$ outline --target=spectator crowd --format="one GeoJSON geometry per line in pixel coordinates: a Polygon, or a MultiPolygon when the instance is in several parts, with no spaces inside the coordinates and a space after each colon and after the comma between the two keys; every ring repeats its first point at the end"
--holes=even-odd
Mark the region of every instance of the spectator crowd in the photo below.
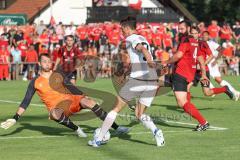
{"type": "MultiPolygon", "coordinates": [[[[99,75],[101,77],[111,77],[111,61],[112,57],[124,51],[124,40],[119,23],[115,22],[95,23],[81,25],[77,26],[72,23],[69,25],[64,25],[60,22],[59,24],[53,26],[45,25],[43,21],[38,24],[27,24],[23,26],[0,26],[0,80],[15,80],[21,75],[23,80],[27,80],[32,78],[38,73],[38,57],[40,54],[47,53],[51,55],[53,62],[55,62],[58,56],[58,49],[65,44],[64,39],[67,35],[73,35],[75,40],[75,47],[79,48],[83,55],[86,55],[98,57],[101,63],[99,65],[100,70],[99,75]]],[[[212,40],[216,41],[224,48],[223,55],[220,61],[221,66],[220,70],[226,75],[239,75],[240,39],[240,22],[236,21],[233,25],[226,23],[219,25],[217,21],[212,20],[208,26],[203,22],[194,25],[198,26],[201,32],[208,31],[212,40]]],[[[157,60],[167,60],[176,51],[178,39],[178,30],[177,23],[137,23],[137,32],[146,38],[152,49],[153,53],[157,60]]]]}

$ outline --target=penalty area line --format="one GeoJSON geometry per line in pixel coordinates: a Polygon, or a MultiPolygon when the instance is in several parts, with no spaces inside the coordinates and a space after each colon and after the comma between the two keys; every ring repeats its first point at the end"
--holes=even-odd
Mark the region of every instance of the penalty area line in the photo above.
{"type": "MultiPolygon", "coordinates": [[[[160,120],[166,123],[178,124],[185,125],[193,126],[197,126],[197,124],[184,122],[177,121],[173,121],[165,120],[162,119],[160,120]]],[[[210,125],[209,129],[214,130],[226,130],[229,128],[220,127],[212,126],[210,125]]],[[[135,118],[135,116],[129,115],[118,114],[119,117],[126,117],[135,118]]]]}

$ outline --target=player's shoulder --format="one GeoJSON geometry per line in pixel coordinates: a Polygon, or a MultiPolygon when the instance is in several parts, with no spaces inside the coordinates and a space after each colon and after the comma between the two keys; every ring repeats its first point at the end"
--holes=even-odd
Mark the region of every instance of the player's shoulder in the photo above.
{"type": "Polygon", "coordinates": [[[29,82],[29,86],[35,87],[35,83],[39,80],[40,76],[41,75],[37,75],[29,82]]]}
{"type": "Polygon", "coordinates": [[[202,47],[207,48],[208,47],[208,43],[206,41],[200,40],[199,41],[199,45],[202,47]]]}
{"type": "Polygon", "coordinates": [[[128,41],[133,41],[138,40],[143,41],[147,40],[141,35],[137,34],[133,34],[129,36],[125,39],[128,41]]]}
{"type": "Polygon", "coordinates": [[[187,35],[186,36],[182,36],[180,40],[180,43],[189,43],[192,39],[194,37],[187,35]]]}

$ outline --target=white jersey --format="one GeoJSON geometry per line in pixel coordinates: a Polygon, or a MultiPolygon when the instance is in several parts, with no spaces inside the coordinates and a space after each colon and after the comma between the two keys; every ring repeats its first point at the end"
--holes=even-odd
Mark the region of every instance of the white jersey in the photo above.
{"type": "Polygon", "coordinates": [[[143,53],[139,52],[134,48],[136,48],[138,44],[142,44],[148,50],[150,55],[152,58],[153,59],[151,52],[151,48],[149,44],[145,38],[143,36],[135,34],[132,34],[126,38],[126,47],[130,58],[131,66],[131,71],[130,76],[131,78],[149,80],[157,80],[158,78],[157,79],[156,69],[152,68],[149,67],[146,60],[145,59],[143,53]]]}
{"type": "Polygon", "coordinates": [[[215,58],[209,63],[208,66],[210,74],[210,76],[214,78],[217,77],[221,77],[221,73],[220,73],[218,64],[217,64],[213,66],[212,67],[212,63],[216,60],[214,59],[217,58],[217,57],[219,53],[217,50],[218,49],[220,45],[217,43],[211,40],[210,40],[208,41],[207,42],[209,47],[213,55],[215,58]]]}
{"type": "Polygon", "coordinates": [[[207,41],[207,43],[212,53],[215,58],[217,57],[219,52],[216,50],[218,49],[220,45],[217,43],[211,40],[207,41]]]}

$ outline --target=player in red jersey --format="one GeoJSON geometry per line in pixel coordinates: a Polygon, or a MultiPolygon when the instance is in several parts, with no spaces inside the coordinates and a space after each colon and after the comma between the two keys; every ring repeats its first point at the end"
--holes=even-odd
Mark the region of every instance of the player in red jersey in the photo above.
{"type": "Polygon", "coordinates": [[[199,122],[199,126],[198,124],[194,131],[203,131],[209,128],[209,124],[199,111],[188,99],[187,89],[190,82],[194,79],[194,75],[196,70],[196,65],[197,59],[200,63],[202,72],[202,80],[207,80],[205,69],[202,56],[198,55],[197,56],[197,52],[194,52],[198,46],[198,42],[193,38],[188,35],[188,28],[189,26],[187,22],[183,21],[179,23],[179,32],[182,36],[180,37],[180,41],[177,52],[168,60],[162,63],[164,64],[168,64],[175,63],[175,67],[172,78],[172,85],[173,89],[178,105],[184,109],[184,111],[199,122]]]}
{"type": "MultiPolygon", "coordinates": [[[[197,51],[200,56],[201,54],[204,60],[205,68],[206,72],[206,76],[210,79],[208,64],[213,58],[212,52],[211,51],[206,41],[198,41],[200,32],[200,30],[196,27],[191,27],[190,32],[190,33],[196,41],[197,39],[198,43],[198,46],[197,51]]],[[[233,93],[229,90],[230,89],[226,86],[219,88],[211,88],[210,90],[210,83],[203,83],[201,82],[202,89],[205,96],[211,96],[217,94],[226,93],[230,98],[231,100],[233,97],[233,93]]],[[[198,82],[200,81],[201,75],[201,70],[199,69],[199,65],[197,65],[197,69],[193,82],[191,82],[189,86],[189,90],[192,85],[197,86],[198,82]]],[[[191,97],[190,95],[188,100],[190,101],[191,97]]]]}
{"type": "Polygon", "coordinates": [[[62,64],[62,68],[61,68],[64,73],[66,77],[66,80],[72,82],[70,83],[76,84],[77,73],[76,68],[77,64],[78,65],[80,58],[81,60],[82,55],[81,51],[77,48],[74,45],[74,38],[72,35],[68,35],[67,37],[66,35],[66,45],[60,48],[58,53],[58,57],[55,64],[54,69],[55,71],[60,63],[62,64]]]}

